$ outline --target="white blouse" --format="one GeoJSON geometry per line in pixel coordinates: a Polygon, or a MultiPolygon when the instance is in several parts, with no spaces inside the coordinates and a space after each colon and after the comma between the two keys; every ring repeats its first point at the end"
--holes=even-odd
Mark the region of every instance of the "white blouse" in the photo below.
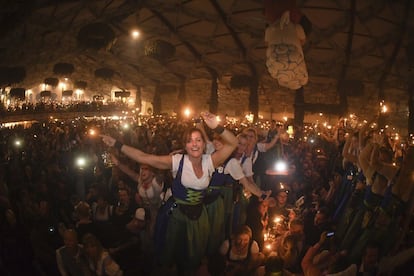
{"type": "MultiPolygon", "coordinates": [[[[191,162],[189,159],[188,155],[184,155],[184,161],[183,165],[181,181],[184,186],[190,188],[199,190],[206,189],[209,184],[211,176],[215,170],[212,159],[211,160],[211,155],[207,154],[202,154],[202,166],[203,174],[201,178],[198,178],[195,173],[191,162]]],[[[177,154],[172,156],[172,171],[173,177],[177,177],[176,176],[179,166],[179,164],[183,155],[181,154],[177,154]]]]}
{"type": "Polygon", "coordinates": [[[150,204],[155,204],[159,202],[160,200],[160,195],[163,189],[164,184],[162,183],[158,183],[158,182],[155,176],[152,180],[151,184],[146,190],[141,183],[138,183],[137,188],[139,194],[143,200],[150,204]]]}
{"type": "Polygon", "coordinates": [[[224,172],[226,174],[230,174],[235,180],[239,180],[245,177],[239,160],[233,158],[229,160],[225,167],[224,172]]]}

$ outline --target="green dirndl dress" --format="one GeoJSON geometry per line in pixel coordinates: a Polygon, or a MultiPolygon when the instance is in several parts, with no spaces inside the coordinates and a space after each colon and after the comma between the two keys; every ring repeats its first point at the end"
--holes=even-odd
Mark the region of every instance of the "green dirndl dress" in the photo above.
{"type": "Polygon", "coordinates": [[[172,189],[174,200],[168,213],[168,221],[166,224],[164,248],[159,253],[159,264],[162,266],[170,266],[175,264],[178,272],[183,271],[191,271],[197,269],[205,255],[207,246],[210,228],[207,211],[203,203],[203,198],[206,190],[197,190],[185,187],[181,182],[181,178],[184,160],[184,154],[178,166],[177,173],[172,185],[172,189]]]}
{"type": "Polygon", "coordinates": [[[195,220],[188,217],[177,204],[177,207],[173,208],[167,227],[165,241],[165,247],[162,253],[161,260],[161,264],[169,266],[176,263],[178,271],[193,270],[199,266],[205,254],[208,242],[209,233],[210,227],[207,212],[205,206],[197,207],[201,209],[199,218],[195,220]]]}
{"type": "Polygon", "coordinates": [[[210,233],[207,251],[207,255],[210,256],[217,253],[220,246],[226,237],[228,226],[230,223],[229,218],[232,212],[233,198],[232,188],[227,188],[225,183],[232,183],[233,179],[230,174],[226,174],[225,171],[226,166],[231,159],[230,157],[229,159],[216,169],[211,178],[210,183],[204,198],[204,203],[206,207],[209,219],[210,229],[210,233]]]}
{"type": "Polygon", "coordinates": [[[207,255],[211,256],[212,255],[218,252],[219,247],[225,239],[225,215],[224,202],[222,196],[218,195],[215,200],[209,203],[205,202],[210,227],[210,231],[207,249],[207,255]]]}

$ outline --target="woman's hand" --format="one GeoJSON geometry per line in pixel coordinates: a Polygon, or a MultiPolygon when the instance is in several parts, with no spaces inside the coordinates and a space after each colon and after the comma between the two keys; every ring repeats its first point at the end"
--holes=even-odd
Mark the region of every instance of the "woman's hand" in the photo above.
{"type": "Polygon", "coordinates": [[[201,115],[203,117],[204,121],[209,128],[211,129],[215,129],[218,125],[219,124],[217,119],[216,115],[208,112],[201,112],[200,116],[201,115]]]}

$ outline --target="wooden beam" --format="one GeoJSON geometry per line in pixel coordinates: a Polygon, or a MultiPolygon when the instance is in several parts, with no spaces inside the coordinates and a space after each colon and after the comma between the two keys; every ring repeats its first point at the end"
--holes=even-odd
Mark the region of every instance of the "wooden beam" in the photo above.
{"type": "Polygon", "coordinates": [[[158,11],[152,8],[148,8],[165,26],[169,29],[171,33],[173,33],[180,41],[192,54],[196,59],[196,60],[201,62],[201,58],[202,56],[196,49],[193,45],[188,42],[188,40],[183,39],[173,26],[172,23],[167,20],[165,16],[164,16],[158,11]]]}
{"type": "Polygon", "coordinates": [[[406,0],[405,3],[405,7],[404,12],[400,26],[397,41],[395,41],[393,52],[386,62],[386,63],[382,71],[382,73],[379,79],[378,80],[378,85],[379,91],[378,95],[379,101],[383,101],[385,97],[384,92],[384,84],[397,58],[399,52],[401,48],[405,32],[406,32],[407,26],[407,21],[410,13],[411,0],[406,0]]]}
{"type": "Polygon", "coordinates": [[[258,121],[258,111],[259,109],[258,104],[259,100],[258,95],[258,81],[257,70],[252,62],[248,61],[246,48],[240,38],[231,26],[229,25],[227,16],[226,14],[216,0],[210,0],[210,2],[215,9],[221,19],[222,23],[224,24],[232,37],[234,41],[241,53],[244,61],[248,67],[252,76],[253,82],[250,86],[249,105],[250,112],[254,115],[254,121],[258,121]]]}
{"type": "MultiPolygon", "coordinates": [[[[342,84],[343,82],[346,78],[349,65],[351,57],[353,41],[355,21],[356,15],[356,0],[352,0],[351,2],[351,6],[349,12],[350,18],[349,32],[348,30],[347,42],[345,52],[345,60],[342,65],[341,72],[339,77],[338,84],[342,84]]],[[[346,112],[348,109],[348,104],[347,93],[346,89],[340,89],[338,86],[337,90],[339,94],[339,98],[341,106],[343,107],[343,111],[346,112]]]]}
{"type": "Polygon", "coordinates": [[[221,19],[222,22],[226,27],[233,39],[238,48],[241,52],[244,61],[245,61],[251,72],[251,75],[255,78],[257,78],[257,71],[255,67],[252,63],[248,61],[247,56],[247,52],[246,48],[240,38],[234,30],[230,25],[226,14],[216,0],[210,0],[210,2],[213,6],[221,19]]]}

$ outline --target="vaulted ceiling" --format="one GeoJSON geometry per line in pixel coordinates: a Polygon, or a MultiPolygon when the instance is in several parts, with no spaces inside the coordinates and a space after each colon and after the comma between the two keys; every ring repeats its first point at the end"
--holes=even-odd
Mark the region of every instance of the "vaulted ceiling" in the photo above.
{"type": "MultiPolygon", "coordinates": [[[[280,86],[269,74],[266,67],[266,46],[264,40],[266,21],[263,14],[263,0],[145,0],[37,0],[27,1],[5,0],[0,9],[0,64],[4,66],[24,66],[27,71],[25,81],[14,85],[29,88],[38,86],[45,78],[54,76],[53,68],[56,63],[64,62],[73,64],[75,69],[69,79],[88,81],[88,93],[109,95],[112,85],[129,90],[142,86],[142,100],[152,101],[156,85],[163,87],[163,109],[167,111],[173,110],[180,84],[184,84],[188,102],[196,110],[208,108],[213,72],[217,73],[219,88],[219,112],[239,115],[248,110],[249,90],[231,88],[230,81],[234,75],[259,75],[259,112],[269,117],[270,113],[292,117],[295,91],[280,86]],[[108,27],[108,43],[106,48],[90,47],[82,43],[81,33],[88,25],[102,22],[108,27]],[[148,53],[155,40],[166,41],[175,51],[165,53],[170,56],[156,58],[148,53]],[[108,81],[95,77],[95,69],[109,68],[115,71],[115,75],[108,81]],[[139,39],[132,39],[130,33],[133,27],[141,32],[139,39]]],[[[296,0],[297,6],[312,24],[312,28],[303,47],[309,80],[304,87],[306,103],[340,103],[339,87],[345,83],[352,84],[347,86],[349,111],[364,119],[378,112],[378,98],[384,99],[391,112],[390,121],[403,128],[408,118],[408,92],[409,80],[413,78],[414,18],[414,4],[409,0],[296,0]]]]}

